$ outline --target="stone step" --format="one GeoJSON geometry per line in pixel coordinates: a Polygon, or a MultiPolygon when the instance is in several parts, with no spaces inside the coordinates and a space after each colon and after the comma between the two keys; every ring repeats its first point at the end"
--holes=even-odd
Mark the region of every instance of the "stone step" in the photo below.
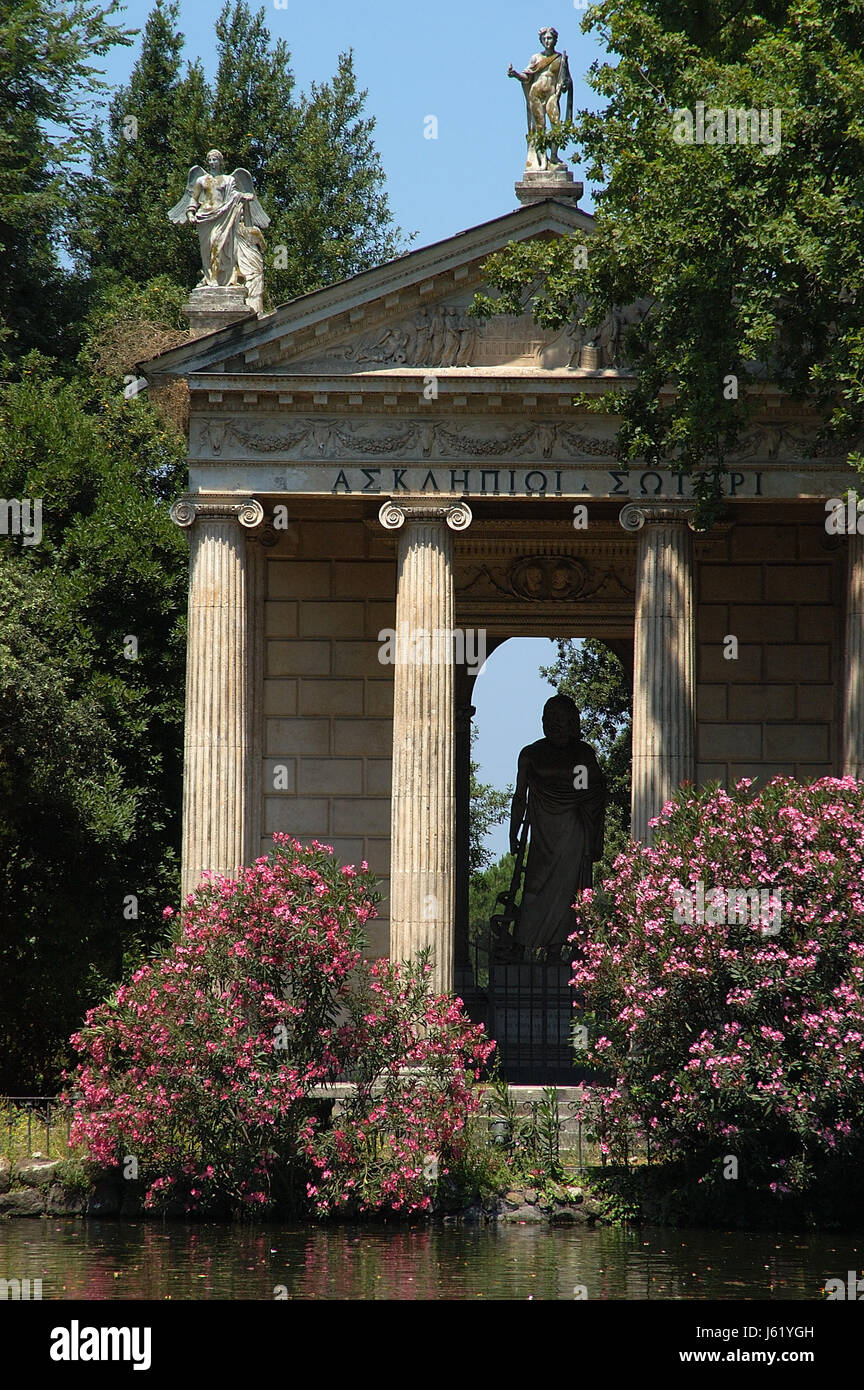
{"type": "MultiPolygon", "coordinates": [[[[580,1124],[569,1106],[580,1103],[584,1096],[584,1088],[577,1085],[559,1085],[554,1088],[557,1094],[562,1137],[576,1136],[580,1124]]],[[[543,1098],[544,1087],[539,1085],[511,1084],[508,1089],[514,1100],[520,1117],[529,1117],[532,1105],[540,1102],[543,1098]]],[[[319,1086],[312,1089],[309,1094],[316,1099],[335,1101],[337,1114],[339,1109],[339,1103],[351,1097],[354,1092],[354,1083],[342,1082],[327,1086],[319,1086]]],[[[493,1107],[493,1099],[488,1087],[481,1103],[481,1113],[488,1115],[493,1107]]]]}
{"type": "MultiPolygon", "coordinates": [[[[569,1107],[580,1103],[584,1097],[584,1088],[577,1085],[562,1085],[554,1086],[557,1096],[562,1138],[577,1135],[579,1127],[579,1121],[569,1107]]],[[[542,1101],[545,1087],[538,1085],[512,1083],[508,1088],[515,1102],[518,1114],[526,1118],[530,1116],[532,1106],[542,1101]]],[[[482,1105],[482,1113],[490,1113],[493,1103],[491,1095],[487,1092],[482,1105]]]]}

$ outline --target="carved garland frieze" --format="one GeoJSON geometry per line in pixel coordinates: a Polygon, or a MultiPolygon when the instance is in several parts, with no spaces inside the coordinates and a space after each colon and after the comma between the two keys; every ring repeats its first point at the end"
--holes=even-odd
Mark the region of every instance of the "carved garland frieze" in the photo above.
{"type": "MultiPolygon", "coordinates": [[[[286,458],[340,460],[387,457],[458,460],[476,458],[504,459],[537,458],[566,462],[616,458],[617,454],[614,430],[607,434],[589,433],[574,425],[552,421],[518,424],[476,422],[457,428],[450,419],[362,420],[297,416],[277,428],[257,427],[244,419],[201,421],[198,427],[199,449],[218,458],[225,454],[280,455],[286,458]]],[[[782,458],[791,462],[843,457],[807,430],[787,424],[775,423],[750,432],[730,460],[782,458]]]]}
{"type": "Polygon", "coordinates": [[[572,459],[613,458],[616,453],[615,436],[601,437],[587,435],[576,427],[547,422],[511,427],[496,424],[460,430],[442,421],[412,420],[376,423],[341,419],[299,418],[276,430],[259,429],[238,421],[203,421],[200,442],[218,458],[232,440],[250,453],[307,456],[312,453],[326,459],[418,454],[421,458],[532,457],[572,459]]]}

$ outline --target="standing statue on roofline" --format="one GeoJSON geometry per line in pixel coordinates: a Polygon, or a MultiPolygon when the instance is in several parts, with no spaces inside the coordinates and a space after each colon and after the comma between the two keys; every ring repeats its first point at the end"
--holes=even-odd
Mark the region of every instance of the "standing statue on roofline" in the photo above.
{"type": "Polygon", "coordinates": [[[557,147],[553,145],[548,157],[545,150],[535,148],[530,137],[537,131],[545,131],[548,123],[555,126],[561,120],[560,99],[563,94],[567,94],[566,120],[571,121],[573,112],[573,85],[566,52],[556,52],[558,32],[554,27],[548,26],[538,32],[543,51],[532,56],[524,71],[518,72],[511,63],[507,76],[518,79],[522,85],[527,108],[528,142],[526,170],[545,170],[550,172],[568,167],[560,160],[557,147]]]}
{"type": "Polygon", "coordinates": [[[223,155],[215,149],[207,153],[208,170],[197,164],[190,169],[184,194],[167,215],[176,226],[188,222],[198,229],[203,271],[198,283],[203,287],[243,287],[248,308],[260,315],[263,311],[263,254],[266,244],[262,233],[270,221],[256,195],[252,177],[245,168],[237,168],[230,176],[223,173],[223,155]]]}

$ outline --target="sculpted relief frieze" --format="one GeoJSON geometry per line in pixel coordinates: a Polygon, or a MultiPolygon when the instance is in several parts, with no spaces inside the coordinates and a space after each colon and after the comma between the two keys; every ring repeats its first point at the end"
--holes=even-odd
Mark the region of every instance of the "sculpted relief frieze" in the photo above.
{"type": "MultiPolygon", "coordinates": [[[[483,459],[506,461],[533,460],[551,462],[605,461],[613,465],[616,458],[616,425],[612,418],[593,421],[590,425],[544,420],[511,423],[478,418],[428,418],[285,416],[273,421],[244,414],[227,419],[193,419],[191,439],[193,457],[203,460],[270,458],[308,462],[339,460],[452,461],[483,459]]],[[[730,461],[784,460],[793,463],[845,457],[843,451],[834,451],[798,422],[778,422],[752,429],[730,461]]]]}
{"type": "Polygon", "coordinates": [[[584,592],[589,573],[580,562],[568,556],[555,557],[539,556],[520,560],[507,571],[507,578],[515,595],[530,599],[574,599],[584,592]]]}
{"type": "Polygon", "coordinates": [[[341,418],[295,417],[274,428],[241,419],[196,422],[192,443],[200,458],[211,453],[214,457],[279,454],[289,458],[329,459],[397,455],[405,457],[457,459],[479,457],[499,458],[527,456],[563,460],[615,456],[614,424],[603,434],[585,431],[574,425],[544,422],[512,425],[467,420],[464,425],[438,419],[392,420],[356,420],[341,418]]]}
{"type": "Polygon", "coordinates": [[[360,366],[370,364],[454,367],[470,365],[479,327],[477,319],[472,319],[462,307],[441,305],[433,309],[421,308],[411,318],[367,336],[354,345],[349,343],[341,352],[333,355],[360,366]]]}
{"type": "Polygon", "coordinates": [[[503,366],[508,365],[547,370],[578,367],[583,346],[597,348],[596,367],[625,367],[624,339],[627,326],[638,321],[645,311],[641,305],[614,311],[599,327],[585,329],[575,321],[559,331],[540,328],[529,312],[516,316],[501,316],[485,321],[469,316],[472,293],[451,302],[429,305],[345,341],[337,342],[312,356],[282,363],[296,373],[334,373],[404,366],[438,368],[503,366]]]}
{"type": "Polygon", "coordinates": [[[635,574],[632,564],[616,564],[611,560],[598,559],[593,565],[568,555],[522,555],[510,562],[477,564],[460,568],[456,580],[456,591],[461,601],[509,602],[514,599],[543,604],[632,600],[635,589],[635,574]]]}

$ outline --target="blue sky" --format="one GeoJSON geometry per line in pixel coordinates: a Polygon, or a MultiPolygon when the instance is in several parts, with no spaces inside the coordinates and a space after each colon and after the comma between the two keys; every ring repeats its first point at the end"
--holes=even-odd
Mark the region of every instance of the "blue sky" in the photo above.
{"type": "MultiPolygon", "coordinates": [[[[500,789],[515,785],[518,754],[522,747],[542,737],[541,715],[544,703],[554,692],[554,688],[539,675],[539,666],[553,664],[557,651],[555,643],[546,638],[513,638],[495,650],[489,657],[474,686],[473,702],[476,712],[473,720],[479,731],[473,755],[480,766],[479,779],[500,789]]],[[[497,858],[509,849],[509,818],[488,834],[486,842],[497,858]]]]}
{"type": "MultiPolygon", "coordinates": [[[[340,0],[319,0],[313,5],[291,0],[281,9],[271,1],[264,7],[271,36],[287,42],[297,86],[303,90],[334,75],[339,53],[353,48],[358,87],[367,89],[366,113],[377,120],[374,136],[387,176],[387,191],[395,221],[408,233],[416,230],[415,249],[511,211],[517,204],[513,184],[521,176],[525,154],[525,108],[520,84],[506,76],[510,62],[519,70],[540,47],[536,31],[548,23],[559,29],[558,48],[568,51],[576,107],[599,105],[584,79],[591,63],[605,56],[597,37],[580,32],[585,5],[561,0],[551,9],[513,0],[473,0],[467,5],[448,0],[407,6],[404,0],[375,0],[367,5],[340,0]],[[437,118],[437,140],[423,137],[429,115],[437,118]]],[[[479,737],[474,749],[482,780],[502,787],[514,781],[519,748],[541,736],[541,708],[553,689],[539,677],[539,664],[551,662],[555,649],[547,638],[511,640],[492,655],[476,684],[474,700],[479,737]]],[[[179,25],[187,40],[186,56],[200,56],[209,76],[216,70],[214,26],[222,4],[182,0],[179,25]]],[[[140,35],[131,48],[117,48],[102,61],[111,86],[125,83],[140,49],[140,35]]],[[[119,16],[125,27],[143,29],[152,6],[149,0],[130,0],[119,16]]],[[[496,857],[507,849],[507,827],[502,824],[488,838],[496,857]]],[[[581,206],[592,209],[591,189],[587,187],[581,206]]],[[[189,164],[199,161],[204,151],[189,151],[189,164]]]]}
{"type": "MultiPolygon", "coordinates": [[[[553,12],[512,0],[470,0],[469,5],[450,0],[408,5],[402,0],[374,0],[368,5],[344,0],[319,0],[313,5],[292,0],[280,9],[272,1],[263,7],[272,38],[287,41],[298,87],[307,91],[311,81],[327,81],[336,70],[339,52],[353,48],[359,87],[368,89],[366,112],[376,118],[375,138],[387,176],[387,189],[396,222],[407,232],[417,231],[416,248],[506,213],[517,205],[513,185],[524,164],[525,108],[520,83],[505,76],[510,62],[519,70],[540,46],[536,34],[541,24],[554,24],[570,60],[576,107],[598,105],[583,79],[592,61],[603,56],[597,37],[580,33],[585,10],[569,0],[558,0],[553,12]],[[438,139],[424,139],[424,121],[429,114],[438,117],[438,139]]],[[[216,71],[214,26],[222,4],[181,0],[180,27],[187,39],[187,56],[200,56],[209,75],[216,71]]],[[[140,49],[140,36],[131,48],[116,49],[101,61],[112,84],[124,83],[140,49]]],[[[119,23],[142,30],[152,6],[149,0],[132,0],[120,12],[119,23]]],[[[588,189],[582,206],[592,207],[588,189]]],[[[190,152],[190,164],[204,152],[190,152]]]]}

